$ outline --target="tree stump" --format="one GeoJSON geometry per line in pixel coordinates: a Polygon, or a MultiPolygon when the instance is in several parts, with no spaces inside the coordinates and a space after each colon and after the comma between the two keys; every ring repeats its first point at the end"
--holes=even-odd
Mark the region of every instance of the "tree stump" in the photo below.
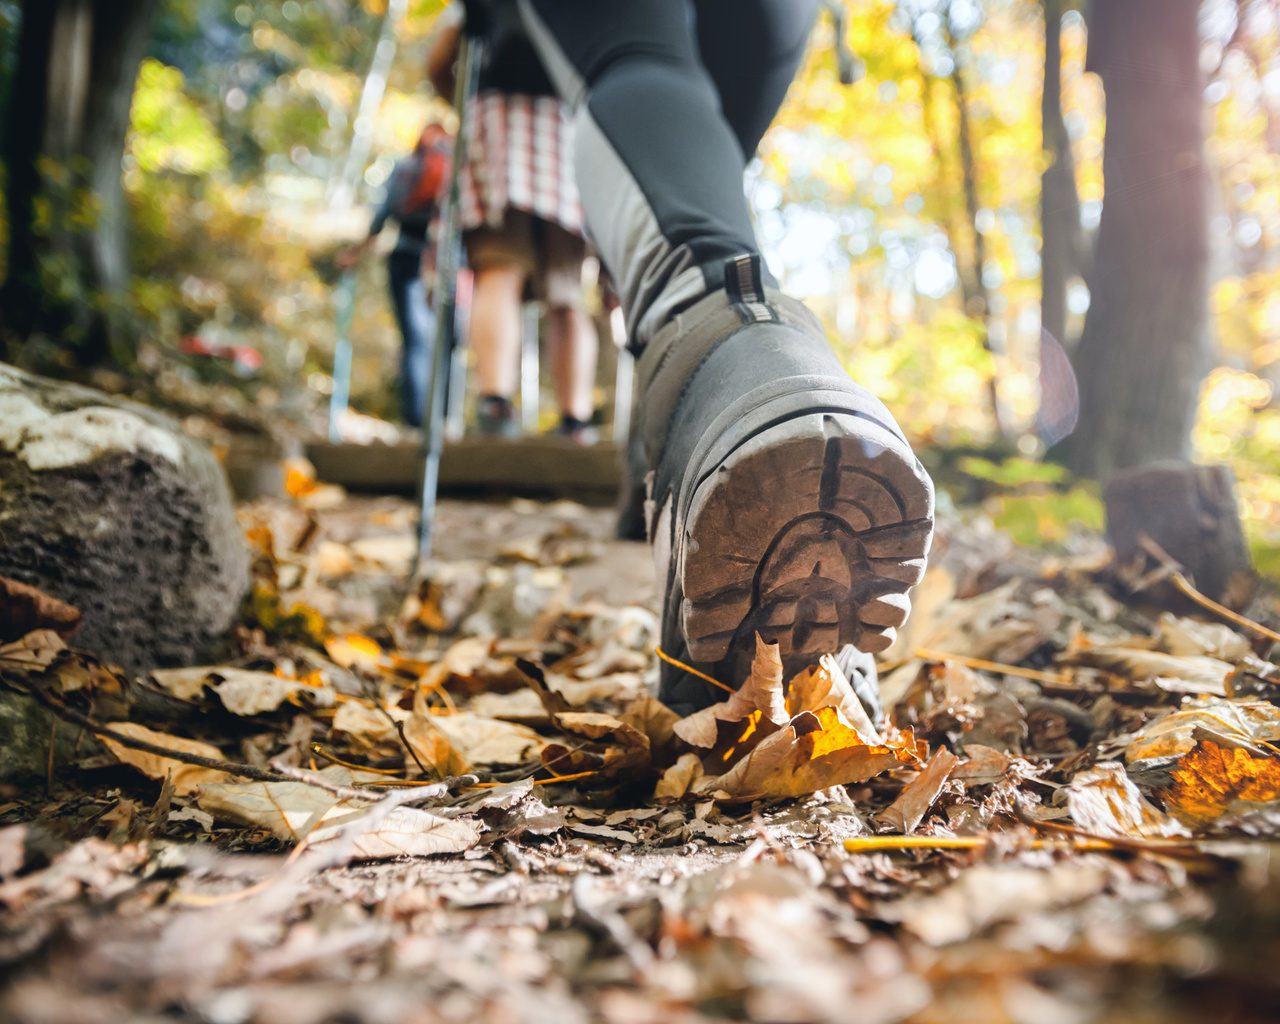
{"type": "Polygon", "coordinates": [[[1254,578],[1251,559],[1242,529],[1232,471],[1225,465],[1196,465],[1178,462],[1163,462],[1115,473],[1107,481],[1105,492],[1108,537],[1121,563],[1129,562],[1140,550],[1138,535],[1144,533],[1186,568],[1186,575],[1202,593],[1229,606],[1240,608],[1252,597],[1254,578]]]}
{"type": "Polygon", "coordinates": [[[222,469],[206,446],[184,435],[175,420],[153,410],[89,389],[34,376],[0,364],[0,575],[34,586],[82,611],[84,623],[73,642],[132,672],[207,658],[233,622],[248,584],[248,558],[222,469]]]}

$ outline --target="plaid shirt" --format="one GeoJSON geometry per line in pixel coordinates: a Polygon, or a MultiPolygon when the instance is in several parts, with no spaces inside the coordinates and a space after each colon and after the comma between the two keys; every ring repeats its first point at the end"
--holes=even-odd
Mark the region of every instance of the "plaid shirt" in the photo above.
{"type": "Polygon", "coordinates": [[[584,232],[583,215],[573,173],[573,126],[567,107],[555,97],[523,95],[481,91],[470,114],[472,133],[468,143],[468,161],[462,176],[461,223],[464,230],[486,224],[497,227],[507,206],[523,210],[581,236],[584,232]]]}

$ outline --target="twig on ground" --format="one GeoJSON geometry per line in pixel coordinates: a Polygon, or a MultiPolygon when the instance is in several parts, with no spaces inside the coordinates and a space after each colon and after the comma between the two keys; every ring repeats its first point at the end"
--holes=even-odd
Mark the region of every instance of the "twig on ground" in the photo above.
{"type": "Polygon", "coordinates": [[[135,738],[116,731],[77,711],[56,700],[37,686],[30,686],[24,690],[57,716],[99,736],[108,738],[120,745],[190,765],[212,769],[258,781],[288,781],[288,777],[277,773],[264,770],[248,764],[207,757],[176,750],[135,738]]]}
{"type": "Polygon", "coordinates": [[[1139,546],[1159,564],[1158,568],[1134,584],[1134,591],[1145,589],[1154,583],[1166,578],[1185,596],[1206,609],[1234,624],[1250,630],[1275,642],[1280,642],[1280,634],[1240,614],[1208,597],[1194,587],[1181,571],[1182,566],[1153,539],[1145,533],[1139,532],[1136,539],[1139,546]]]}
{"type": "MultiPolygon", "coordinates": [[[[358,799],[373,803],[386,796],[390,790],[379,784],[358,788],[335,784],[319,776],[285,764],[277,759],[271,762],[271,767],[289,778],[327,791],[342,799],[358,799]]],[[[475,775],[464,775],[457,777],[448,777],[440,781],[399,791],[411,795],[403,798],[402,803],[431,799],[446,794],[450,789],[475,785],[478,780],[475,775]]],[[[388,780],[387,786],[391,785],[392,780],[388,780]]]]}

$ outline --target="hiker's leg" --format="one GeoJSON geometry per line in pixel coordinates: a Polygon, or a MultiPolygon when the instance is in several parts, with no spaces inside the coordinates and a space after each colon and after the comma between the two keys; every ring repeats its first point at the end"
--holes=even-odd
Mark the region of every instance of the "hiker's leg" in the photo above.
{"type": "Polygon", "coordinates": [[[396,318],[402,337],[400,373],[401,416],[409,426],[420,427],[425,407],[427,384],[430,371],[430,348],[433,341],[431,316],[420,275],[420,259],[416,254],[393,252],[387,260],[388,282],[396,318]]]}
{"type": "Polygon", "coordinates": [[[607,18],[591,0],[519,0],[528,28],[554,82],[575,111],[577,183],[593,240],[616,285],[634,344],[641,347],[676,310],[723,284],[724,259],[757,248],[742,186],[743,153],[735,133],[723,116],[716,87],[698,55],[692,4],[678,0],[635,0],[611,6],[607,18]]]}
{"type": "Polygon", "coordinates": [[[547,309],[547,357],[550,364],[560,411],[564,422],[586,424],[594,412],[593,392],[598,354],[598,335],[594,324],[585,308],[582,284],[582,267],[586,250],[585,241],[552,223],[543,223],[542,228],[543,288],[547,309]]]}
{"type": "MultiPolygon", "coordinates": [[[[745,118],[735,131],[721,110],[719,90],[697,54],[693,3],[641,0],[612,8],[606,20],[586,0],[519,0],[532,36],[557,87],[576,109],[578,182],[590,230],[619,288],[639,364],[641,428],[652,479],[654,556],[666,580],[661,644],[672,656],[693,662],[733,686],[745,678],[757,635],[777,644],[789,672],[850,644],[865,652],[884,650],[908,612],[907,590],[921,577],[932,531],[932,485],[886,408],[847,376],[810,311],[773,290],[759,258],[742,189],[743,147],[758,121],[745,118]]],[[[663,665],[660,695],[673,709],[687,711],[720,698],[699,676],[663,665]]]]}
{"type": "Polygon", "coordinates": [[[749,160],[775,116],[803,58],[818,6],[817,0],[693,0],[696,13],[696,35],[699,54],[717,88],[723,114],[732,129],[745,157],[749,160]]]}
{"type": "Polygon", "coordinates": [[[526,279],[536,268],[536,253],[529,216],[509,208],[499,228],[483,227],[468,231],[464,237],[469,263],[475,276],[470,322],[469,343],[475,355],[477,385],[480,399],[477,423],[481,433],[515,435],[518,430],[511,403],[518,386],[522,323],[521,308],[526,279]]]}
{"type": "Polygon", "coordinates": [[[474,287],[471,313],[469,342],[475,354],[477,386],[480,394],[511,399],[515,394],[518,382],[518,366],[521,337],[521,299],[526,273],[519,264],[495,263],[474,270],[474,287]]]}

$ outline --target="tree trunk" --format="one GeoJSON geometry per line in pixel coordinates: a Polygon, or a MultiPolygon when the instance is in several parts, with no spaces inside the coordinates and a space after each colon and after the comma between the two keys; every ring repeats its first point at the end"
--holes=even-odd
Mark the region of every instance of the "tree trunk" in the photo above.
{"type": "Polygon", "coordinates": [[[0,299],[5,333],[19,341],[34,331],[78,336],[82,358],[95,359],[106,354],[113,318],[128,285],[127,237],[120,163],[123,155],[133,89],[158,0],[53,0],[25,6],[20,53],[6,133],[7,199],[10,225],[9,272],[0,299]],[[43,189],[39,158],[48,157],[67,171],[69,187],[90,190],[96,210],[91,228],[76,227],[56,210],[48,234],[36,230],[32,205],[43,189]],[[62,256],[62,284],[52,296],[39,271],[42,253],[62,256]]]}
{"type": "Polygon", "coordinates": [[[1116,469],[1188,457],[1199,388],[1208,363],[1208,292],[1207,195],[1197,17],[1199,0],[1111,0],[1093,6],[1087,68],[1101,74],[1106,94],[1105,195],[1091,280],[1091,303],[1076,358],[1081,394],[1080,424],[1068,448],[1068,462],[1079,475],[1101,479],[1116,469]]]}
{"type": "Polygon", "coordinates": [[[1061,110],[1061,34],[1062,0],[1043,0],[1045,36],[1045,67],[1042,100],[1042,146],[1049,162],[1042,176],[1041,211],[1042,250],[1041,255],[1042,298],[1041,305],[1042,329],[1059,343],[1066,344],[1066,291],[1068,278],[1081,270],[1075,264],[1075,253],[1082,243],[1073,157],[1061,110]]]}

